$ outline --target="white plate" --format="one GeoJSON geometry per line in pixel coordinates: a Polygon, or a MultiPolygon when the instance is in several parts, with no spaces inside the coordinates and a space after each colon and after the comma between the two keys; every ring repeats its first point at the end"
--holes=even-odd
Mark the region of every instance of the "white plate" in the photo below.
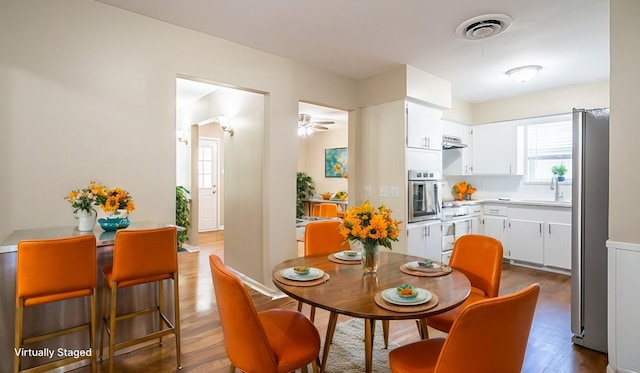
{"type": "Polygon", "coordinates": [[[384,290],[381,295],[384,300],[390,303],[398,305],[418,305],[423,304],[431,300],[432,296],[430,292],[424,289],[416,288],[418,292],[417,296],[413,298],[406,298],[400,297],[397,293],[397,288],[389,288],[391,289],[384,290]]]}
{"type": "Polygon", "coordinates": [[[411,261],[413,262],[408,262],[406,265],[409,269],[418,271],[429,272],[438,272],[443,271],[443,267],[442,264],[436,262],[432,262],[432,264],[427,266],[420,266],[417,261],[411,261]]]}
{"type": "Polygon", "coordinates": [[[343,252],[339,252],[334,254],[335,257],[342,260],[353,261],[360,261],[361,259],[361,254],[359,251],[356,256],[349,256],[347,255],[343,252]]]}
{"type": "Polygon", "coordinates": [[[293,270],[293,267],[284,269],[279,272],[283,277],[291,280],[300,281],[309,281],[318,279],[324,276],[324,272],[320,269],[314,268],[310,268],[309,273],[304,275],[298,274],[293,270]]]}

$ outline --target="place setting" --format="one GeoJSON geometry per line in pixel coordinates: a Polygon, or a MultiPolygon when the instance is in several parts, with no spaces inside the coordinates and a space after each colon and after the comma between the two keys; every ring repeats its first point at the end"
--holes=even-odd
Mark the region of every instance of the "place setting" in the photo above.
{"type": "Polygon", "coordinates": [[[275,273],[274,278],[279,282],[287,285],[298,286],[313,286],[321,284],[329,280],[329,275],[320,269],[306,266],[297,266],[283,269],[275,273]]]}
{"type": "Polygon", "coordinates": [[[330,254],[328,258],[331,262],[342,264],[360,264],[362,257],[360,251],[352,250],[346,250],[339,252],[330,254]]]}
{"type": "Polygon", "coordinates": [[[374,300],[377,305],[386,309],[397,312],[417,312],[424,311],[436,306],[438,303],[438,297],[433,293],[425,289],[419,288],[407,284],[403,284],[395,288],[390,288],[379,292],[374,296],[374,300]]]}
{"type": "Polygon", "coordinates": [[[419,261],[412,261],[401,265],[400,269],[403,273],[416,276],[429,277],[434,277],[446,275],[452,272],[452,268],[449,266],[443,263],[426,259],[419,261]]]}

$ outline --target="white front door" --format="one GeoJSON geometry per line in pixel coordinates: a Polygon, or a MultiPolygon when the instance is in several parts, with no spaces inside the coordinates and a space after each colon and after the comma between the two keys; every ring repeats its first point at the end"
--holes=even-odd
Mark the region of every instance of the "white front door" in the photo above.
{"type": "Polygon", "coordinates": [[[198,170],[199,198],[199,231],[209,231],[218,229],[218,156],[218,152],[219,146],[218,139],[208,139],[200,138],[199,143],[198,170]]]}

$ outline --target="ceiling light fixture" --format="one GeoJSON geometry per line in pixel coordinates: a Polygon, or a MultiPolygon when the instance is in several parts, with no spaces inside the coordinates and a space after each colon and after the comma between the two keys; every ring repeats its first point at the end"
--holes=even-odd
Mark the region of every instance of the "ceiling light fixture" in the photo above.
{"type": "Polygon", "coordinates": [[[511,69],[506,72],[506,75],[515,81],[523,83],[531,79],[540,71],[542,67],[538,65],[526,65],[528,66],[523,66],[511,69]]]}

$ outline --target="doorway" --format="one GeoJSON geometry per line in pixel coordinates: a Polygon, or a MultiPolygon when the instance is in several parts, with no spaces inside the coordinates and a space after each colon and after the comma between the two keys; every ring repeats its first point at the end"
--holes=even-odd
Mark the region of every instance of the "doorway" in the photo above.
{"type": "Polygon", "coordinates": [[[198,173],[199,213],[198,222],[199,232],[205,232],[219,229],[219,218],[220,194],[219,175],[220,171],[219,162],[220,155],[219,148],[219,139],[215,138],[206,138],[202,137],[199,139],[198,160],[198,173]]]}

